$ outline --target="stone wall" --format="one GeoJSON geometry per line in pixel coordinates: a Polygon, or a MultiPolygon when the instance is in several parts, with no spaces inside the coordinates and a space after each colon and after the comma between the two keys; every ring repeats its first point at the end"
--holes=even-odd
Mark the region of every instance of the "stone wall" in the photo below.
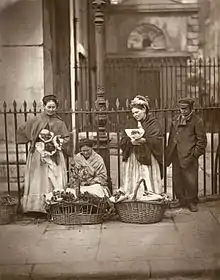
{"type": "Polygon", "coordinates": [[[187,17],[187,50],[194,55],[194,54],[196,55],[198,53],[199,49],[199,34],[200,30],[199,25],[199,18],[198,14],[192,14],[187,17]]]}
{"type": "Polygon", "coordinates": [[[220,11],[220,1],[218,0],[199,0],[200,6],[200,12],[199,16],[201,29],[200,39],[200,43],[205,57],[215,57],[220,55],[220,19],[219,15],[220,11]]]}
{"type": "Polygon", "coordinates": [[[106,30],[107,35],[106,38],[106,47],[107,53],[126,53],[127,49],[127,40],[131,32],[137,27],[145,23],[147,24],[151,24],[157,27],[162,31],[165,36],[167,46],[166,51],[171,52],[187,52],[187,34],[188,30],[187,19],[189,18],[182,15],[167,15],[165,16],[141,14],[134,13],[129,15],[123,14],[108,15],[107,19],[106,30]]]}
{"type": "MultiPolygon", "coordinates": [[[[160,1],[148,0],[129,0],[127,1],[120,1],[120,4],[112,6],[108,11],[106,22],[106,49],[108,54],[125,54],[127,51],[127,41],[129,36],[135,29],[144,24],[148,24],[153,26],[161,31],[165,38],[166,44],[165,50],[159,52],[161,56],[166,56],[170,53],[187,53],[194,54],[198,53],[199,47],[199,32],[198,9],[198,5],[197,0],[189,1],[178,1],[164,0],[160,1]]],[[[142,55],[149,53],[149,48],[143,51],[142,55]]],[[[139,29],[139,35],[146,38],[146,34],[141,34],[139,29]]],[[[151,51],[149,55],[153,55],[151,51]]],[[[155,50],[158,54],[158,49],[155,50]]]]}
{"type": "Polygon", "coordinates": [[[43,40],[42,17],[42,1],[38,0],[24,0],[16,2],[15,4],[9,6],[1,12],[0,19],[0,42],[1,46],[0,51],[0,78],[1,106],[3,101],[10,103],[14,100],[21,104],[25,99],[28,103],[32,103],[34,99],[39,100],[43,95],[44,88],[43,79],[43,40]]]}

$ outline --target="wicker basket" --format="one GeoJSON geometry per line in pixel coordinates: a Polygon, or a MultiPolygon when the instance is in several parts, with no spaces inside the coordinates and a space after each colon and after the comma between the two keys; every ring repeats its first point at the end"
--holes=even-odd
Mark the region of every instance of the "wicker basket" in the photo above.
{"type": "Polygon", "coordinates": [[[141,179],[138,183],[133,196],[132,200],[128,201],[124,201],[117,203],[116,204],[116,208],[120,218],[121,222],[132,223],[145,224],[156,223],[162,220],[166,207],[167,206],[165,202],[151,201],[138,201],[136,200],[137,192],[142,182],[144,183],[144,187],[147,192],[147,188],[146,183],[144,179],[141,179]]]}
{"type": "Polygon", "coordinates": [[[8,205],[0,205],[0,225],[8,224],[14,222],[16,216],[17,208],[17,204],[12,204],[8,205]]]}
{"type": "Polygon", "coordinates": [[[103,202],[101,202],[98,206],[94,204],[85,202],[83,201],[77,201],[79,202],[64,203],[66,202],[62,203],[55,204],[50,207],[50,212],[52,221],[56,224],[67,225],[73,225],[94,224],[99,224],[103,222],[103,219],[105,206],[103,202]]]}

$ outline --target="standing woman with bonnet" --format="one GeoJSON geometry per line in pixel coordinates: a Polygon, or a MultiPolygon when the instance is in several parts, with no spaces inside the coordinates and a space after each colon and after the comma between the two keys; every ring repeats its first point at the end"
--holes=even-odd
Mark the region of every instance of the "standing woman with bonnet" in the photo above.
{"type": "Polygon", "coordinates": [[[17,130],[17,144],[23,144],[30,143],[30,147],[26,165],[25,177],[24,194],[22,202],[23,212],[31,212],[46,213],[44,195],[54,190],[59,190],[63,189],[67,182],[67,174],[63,151],[69,140],[69,132],[64,122],[57,114],[58,102],[55,95],[48,95],[43,97],[44,112],[37,116],[29,120],[17,130]]]}
{"type": "MultiPolygon", "coordinates": [[[[142,96],[138,95],[131,101],[130,105],[132,117],[126,125],[123,131],[120,146],[122,150],[123,172],[124,183],[122,189],[128,198],[132,198],[137,183],[140,179],[144,179],[149,191],[159,194],[163,192],[162,187],[162,181],[163,149],[163,141],[161,128],[159,122],[149,112],[149,106],[148,99],[142,96]]],[[[137,198],[141,199],[144,192],[143,186],[138,190],[137,198]]]]}

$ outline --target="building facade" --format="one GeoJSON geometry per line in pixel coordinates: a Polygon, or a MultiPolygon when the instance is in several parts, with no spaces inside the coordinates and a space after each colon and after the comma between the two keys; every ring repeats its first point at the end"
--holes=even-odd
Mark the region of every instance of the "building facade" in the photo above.
{"type": "Polygon", "coordinates": [[[216,0],[199,0],[199,4],[200,10],[199,17],[201,30],[200,37],[200,45],[203,52],[204,57],[219,57],[220,53],[220,19],[219,15],[220,11],[220,1],[216,0]]]}
{"type": "Polygon", "coordinates": [[[167,87],[163,81],[167,74],[169,80],[173,76],[173,86],[177,91],[181,91],[178,80],[179,73],[167,68],[162,69],[165,64],[165,60],[175,63],[181,60],[184,62],[188,57],[197,57],[200,52],[199,47],[199,10],[197,1],[149,0],[127,0],[122,1],[112,1],[112,5],[108,6],[106,18],[106,78],[107,98],[113,103],[116,98],[121,99],[122,103],[136,94],[148,95],[152,102],[152,107],[165,107],[166,98],[169,102],[172,98],[171,93],[172,89],[166,89],[167,87]],[[163,90],[167,90],[166,94],[163,90]]]}

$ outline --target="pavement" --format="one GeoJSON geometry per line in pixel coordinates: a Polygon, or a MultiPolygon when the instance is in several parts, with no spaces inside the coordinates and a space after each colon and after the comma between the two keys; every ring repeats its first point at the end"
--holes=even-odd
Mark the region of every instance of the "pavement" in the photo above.
{"type": "Polygon", "coordinates": [[[58,225],[46,221],[35,223],[30,220],[21,220],[9,225],[0,225],[0,280],[11,279],[113,279],[166,279],[172,277],[210,277],[204,279],[220,279],[220,200],[199,203],[199,212],[193,214],[186,209],[168,210],[160,223],[143,225],[123,223],[119,221],[109,221],[99,225],[66,226],[58,225]]]}

